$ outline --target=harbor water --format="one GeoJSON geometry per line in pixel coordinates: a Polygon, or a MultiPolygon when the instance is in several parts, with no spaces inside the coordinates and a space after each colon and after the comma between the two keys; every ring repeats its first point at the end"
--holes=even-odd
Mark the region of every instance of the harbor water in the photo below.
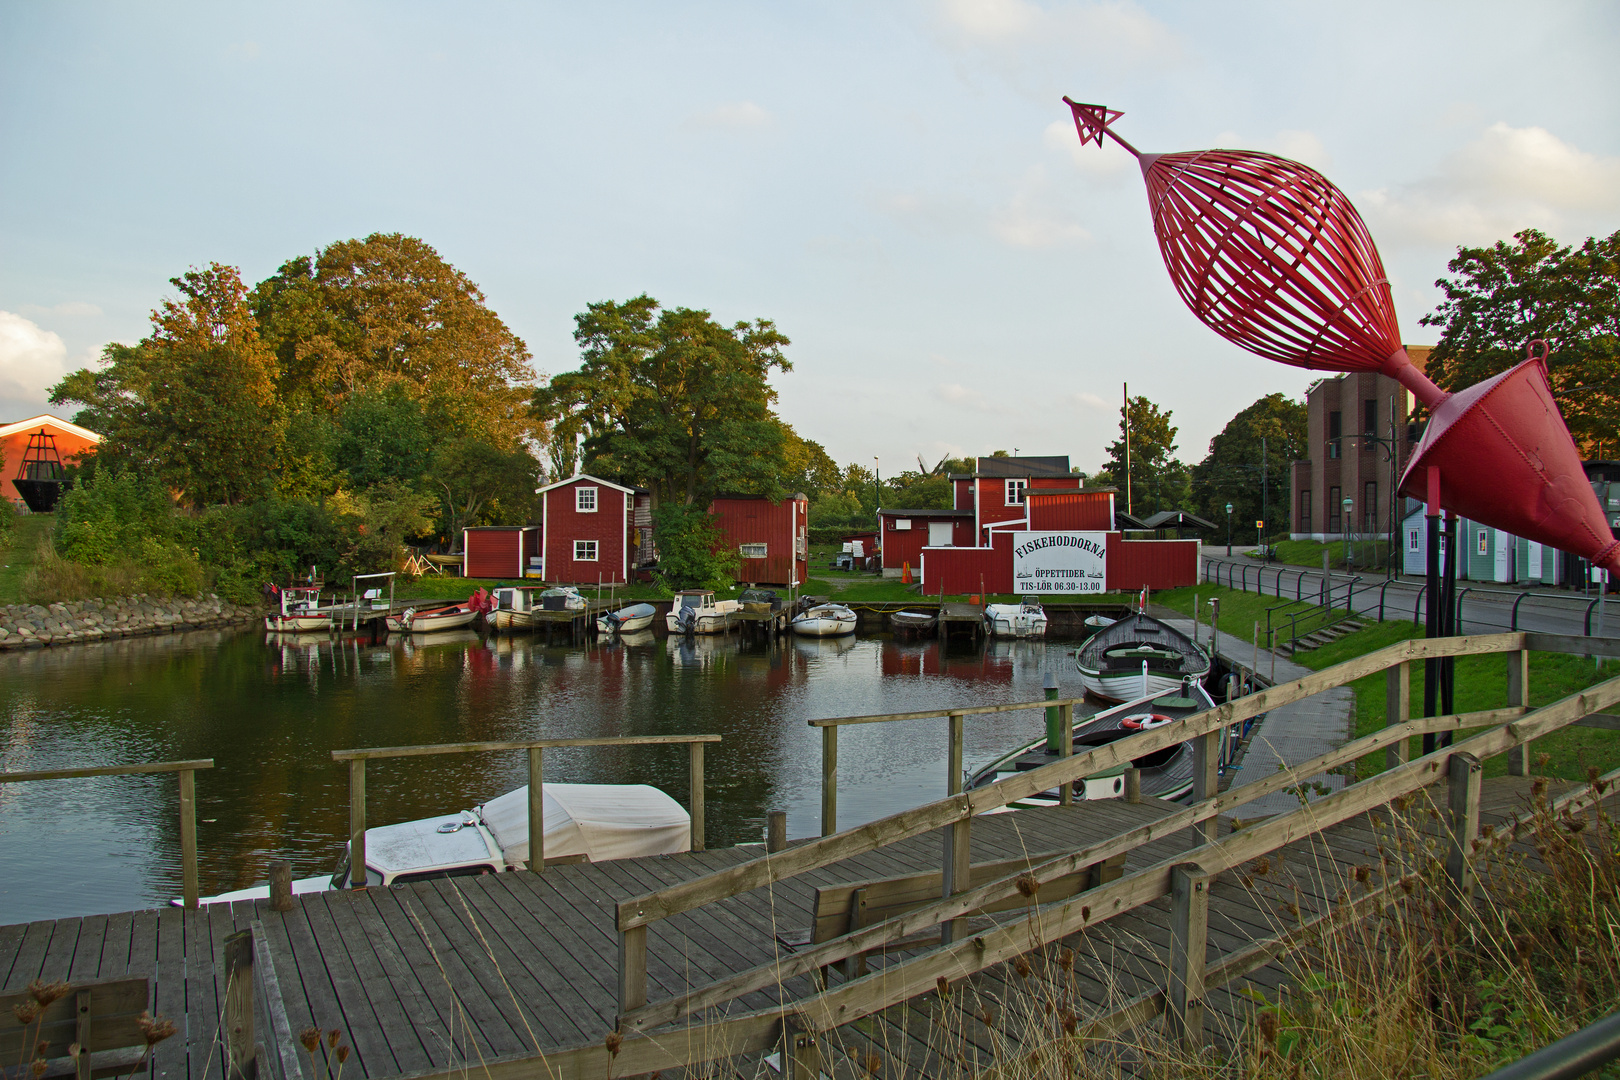
{"type": "MultiPolygon", "coordinates": [[[[296,877],[331,871],[348,833],[348,769],[330,758],[332,750],[455,742],[628,735],[719,734],[706,755],[706,825],[709,847],[759,840],[769,809],[787,809],[791,838],[819,831],[821,737],[809,719],[1038,700],[1045,671],[1054,672],[1064,696],[1080,695],[1071,640],[993,641],[983,645],[898,642],[883,636],[744,644],[735,638],[664,638],[645,631],[623,642],[549,647],[542,636],[482,637],[470,630],[386,641],[201,631],[0,654],[0,772],[211,758],[216,767],[197,774],[198,850],[203,895],[262,882],[272,859],[289,859],[296,877]]],[[[177,780],[172,774],[0,784],[0,924],[145,908],[165,903],[180,890],[177,780]]],[[[941,797],[946,791],[946,720],[936,719],[845,727],[839,755],[839,826],[847,827],[941,797]]],[[[526,781],[526,754],[511,751],[376,761],[367,770],[368,824],[382,824],[467,809],[526,781]]],[[[687,754],[684,746],[556,749],[545,753],[547,782],[650,783],[687,803],[687,754]]],[[[965,760],[970,769],[1044,733],[1041,709],[968,718],[965,760]]]]}

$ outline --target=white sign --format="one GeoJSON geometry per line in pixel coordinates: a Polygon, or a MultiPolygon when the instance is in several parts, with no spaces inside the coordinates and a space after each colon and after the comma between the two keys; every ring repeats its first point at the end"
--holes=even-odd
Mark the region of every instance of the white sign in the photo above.
{"type": "Polygon", "coordinates": [[[1017,594],[1099,594],[1105,591],[1107,533],[1103,532],[1027,532],[1015,534],[1013,553],[1013,592],[1017,594]]]}

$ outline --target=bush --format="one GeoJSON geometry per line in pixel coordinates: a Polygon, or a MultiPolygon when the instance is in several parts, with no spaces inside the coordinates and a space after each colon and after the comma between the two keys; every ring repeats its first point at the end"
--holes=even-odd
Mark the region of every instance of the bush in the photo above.
{"type": "Polygon", "coordinates": [[[703,509],[672,503],[659,506],[655,514],[655,530],[660,558],[655,577],[661,587],[671,592],[686,588],[728,588],[735,583],[735,575],[740,565],[740,554],[728,545],[715,519],[703,509]]]}
{"type": "Polygon", "coordinates": [[[155,480],[138,478],[126,471],[92,476],[64,493],[56,511],[56,554],[68,561],[101,566],[128,560],[138,561],[152,550],[143,546],[143,542],[177,540],[181,522],[169,493],[155,480]]]}

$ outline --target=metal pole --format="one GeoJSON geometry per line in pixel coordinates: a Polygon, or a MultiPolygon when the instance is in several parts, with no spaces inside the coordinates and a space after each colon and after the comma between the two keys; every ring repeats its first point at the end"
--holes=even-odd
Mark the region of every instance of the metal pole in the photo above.
{"type": "Polygon", "coordinates": [[[1124,433],[1127,509],[1128,514],[1134,515],[1131,481],[1131,456],[1130,447],[1128,383],[1122,383],[1123,391],[1122,425],[1124,433]]]}
{"type": "MultiPolygon", "coordinates": [[[[1445,554],[1443,587],[1445,602],[1440,612],[1442,623],[1442,637],[1454,636],[1457,631],[1456,590],[1458,552],[1457,517],[1448,511],[1445,522],[1446,548],[1445,554]]],[[[1447,657],[1441,660],[1440,702],[1443,716],[1454,712],[1454,686],[1455,658],[1447,657]]],[[[1440,746],[1450,746],[1453,742],[1453,732],[1444,732],[1440,739],[1440,746]]]]}
{"type": "MultiPolygon", "coordinates": [[[[1266,439],[1262,436],[1262,525],[1258,531],[1257,544],[1266,545],[1264,534],[1269,524],[1268,499],[1268,480],[1267,447],[1266,439]]],[[[1269,562],[1269,546],[1266,546],[1265,557],[1269,562]]]]}
{"type": "MultiPolygon", "coordinates": [[[[1440,637],[1439,611],[1441,598],[1440,579],[1440,530],[1439,507],[1436,501],[1438,482],[1430,482],[1430,501],[1426,510],[1426,579],[1425,638],[1440,637]]],[[[1424,661],[1424,717],[1436,716],[1440,676],[1440,661],[1432,658],[1424,661]]],[[[1437,738],[1433,732],[1423,735],[1423,751],[1426,756],[1437,748],[1437,738]]]]}

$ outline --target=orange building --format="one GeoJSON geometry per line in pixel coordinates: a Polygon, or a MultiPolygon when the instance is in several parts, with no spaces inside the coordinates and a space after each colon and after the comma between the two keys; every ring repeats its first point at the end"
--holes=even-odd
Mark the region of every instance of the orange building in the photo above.
{"type": "MultiPolygon", "coordinates": [[[[50,437],[48,445],[53,443],[56,453],[64,464],[73,464],[85,451],[94,449],[102,439],[99,434],[49,414],[41,414],[22,421],[0,424],[0,455],[4,455],[0,467],[0,494],[14,503],[21,503],[21,496],[13,482],[22,472],[31,437],[41,432],[50,437]]],[[[36,479],[53,479],[41,473],[36,479]]]]}

